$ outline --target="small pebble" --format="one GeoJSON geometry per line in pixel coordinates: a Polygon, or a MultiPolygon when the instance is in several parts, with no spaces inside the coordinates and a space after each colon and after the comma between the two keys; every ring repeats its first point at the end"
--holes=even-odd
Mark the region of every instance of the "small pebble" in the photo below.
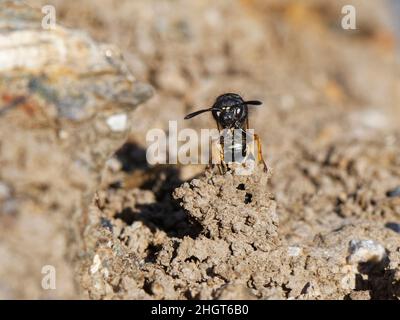
{"type": "Polygon", "coordinates": [[[99,255],[97,254],[94,256],[93,263],[90,268],[90,270],[91,274],[92,274],[96,273],[99,269],[101,265],[101,261],[99,255]]]}
{"type": "Polygon", "coordinates": [[[385,227],[390,229],[398,233],[400,233],[400,223],[389,222],[385,224],[385,227]]]}
{"type": "Polygon", "coordinates": [[[397,186],[397,187],[393,189],[386,192],[386,196],[389,197],[399,197],[400,195],[400,186],[397,186]]]}
{"type": "Polygon", "coordinates": [[[107,168],[108,168],[113,172],[117,172],[122,170],[122,164],[117,158],[113,157],[109,159],[108,159],[106,163],[107,168]]]}
{"type": "Polygon", "coordinates": [[[58,137],[63,140],[66,140],[69,136],[68,132],[64,130],[60,130],[58,133],[58,137]]]}
{"type": "Polygon", "coordinates": [[[116,114],[111,116],[107,118],[106,122],[110,129],[115,132],[122,132],[126,130],[127,124],[127,115],[124,113],[120,113],[122,114],[116,114]]]}
{"type": "Polygon", "coordinates": [[[349,255],[347,258],[347,262],[351,264],[359,263],[372,262],[380,262],[385,258],[386,254],[385,248],[380,244],[373,240],[351,240],[349,244],[349,255]]]}
{"type": "Polygon", "coordinates": [[[194,179],[191,181],[191,185],[195,187],[200,187],[201,183],[199,179],[194,179]]]}
{"type": "Polygon", "coordinates": [[[288,255],[292,257],[296,257],[300,255],[302,251],[302,248],[295,246],[289,246],[288,249],[288,255]]]}

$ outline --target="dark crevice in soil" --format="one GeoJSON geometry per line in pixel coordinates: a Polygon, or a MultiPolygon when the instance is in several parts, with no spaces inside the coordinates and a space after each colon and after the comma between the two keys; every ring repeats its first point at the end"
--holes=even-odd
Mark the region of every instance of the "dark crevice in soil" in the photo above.
{"type": "Polygon", "coordinates": [[[162,246],[160,245],[156,245],[150,244],[147,249],[147,254],[145,258],[145,262],[148,263],[155,263],[156,261],[157,256],[158,252],[162,249],[162,246]]]}
{"type": "Polygon", "coordinates": [[[371,262],[360,263],[358,267],[360,274],[356,276],[356,286],[355,290],[358,291],[362,290],[363,291],[368,290],[370,293],[372,299],[378,300],[382,300],[395,299],[394,286],[394,270],[387,269],[389,265],[389,260],[387,257],[379,263],[371,262]],[[364,279],[363,275],[367,276],[367,279],[364,279]]]}
{"type": "Polygon", "coordinates": [[[137,221],[142,221],[153,233],[157,229],[165,231],[171,237],[181,238],[188,236],[195,238],[200,234],[201,228],[198,223],[193,222],[189,220],[177,201],[172,196],[172,192],[184,182],[179,177],[179,169],[172,166],[162,166],[162,165],[151,167],[147,164],[146,157],[146,151],[135,143],[128,142],[116,152],[116,156],[122,164],[123,171],[127,172],[128,176],[124,184],[144,190],[151,190],[154,194],[156,199],[156,203],[136,205],[134,208],[127,207],[120,212],[116,213],[115,218],[123,220],[126,224],[130,225],[137,221]],[[141,174],[137,176],[133,175],[140,170],[141,174]]]}

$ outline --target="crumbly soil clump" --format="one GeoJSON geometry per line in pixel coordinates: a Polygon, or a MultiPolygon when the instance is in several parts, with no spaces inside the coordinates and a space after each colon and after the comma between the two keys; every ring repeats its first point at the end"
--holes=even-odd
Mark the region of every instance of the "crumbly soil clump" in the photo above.
{"type": "Polygon", "coordinates": [[[400,274],[398,267],[400,257],[399,244],[399,235],[370,223],[361,222],[347,223],[337,229],[324,234],[319,234],[309,243],[290,244],[280,232],[276,201],[268,188],[268,175],[260,168],[251,176],[218,175],[208,169],[204,174],[174,190],[174,199],[164,199],[164,205],[157,205],[151,191],[133,191],[124,196],[124,202],[106,200],[119,198],[120,189],[100,193],[91,213],[92,227],[87,232],[91,254],[82,270],[83,283],[91,298],[168,299],[285,299],[289,298],[304,299],[382,298],[389,299],[398,297],[400,274]]]}

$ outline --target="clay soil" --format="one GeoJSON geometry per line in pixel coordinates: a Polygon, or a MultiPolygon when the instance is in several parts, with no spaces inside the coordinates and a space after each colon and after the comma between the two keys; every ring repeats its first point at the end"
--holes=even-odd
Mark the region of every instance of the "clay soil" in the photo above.
{"type": "Polygon", "coordinates": [[[135,111],[136,116],[128,141],[108,162],[101,182],[89,209],[83,237],[84,249],[75,262],[80,297],[98,299],[395,299],[400,297],[400,191],[400,108],[400,81],[390,13],[381,1],[352,1],[357,7],[358,31],[343,30],[340,25],[342,2],[312,1],[117,1],[88,1],[49,1],[56,6],[59,20],[68,26],[85,30],[96,39],[119,45],[136,78],[155,87],[155,96],[135,111]],[[248,99],[260,99],[265,105],[251,109],[250,123],[262,140],[265,159],[270,169],[268,174],[258,171],[250,177],[214,174],[200,165],[177,165],[149,166],[146,162],[146,132],[152,128],[168,129],[168,120],[177,120],[179,127],[212,128],[216,125],[208,114],[184,122],[183,117],[188,113],[212,104],[216,96],[225,92],[236,92],[248,99]]]}

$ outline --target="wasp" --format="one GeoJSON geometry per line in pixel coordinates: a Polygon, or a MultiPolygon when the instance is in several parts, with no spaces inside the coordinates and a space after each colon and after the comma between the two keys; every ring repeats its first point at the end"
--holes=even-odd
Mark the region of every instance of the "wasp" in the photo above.
{"type": "Polygon", "coordinates": [[[250,163],[257,164],[261,163],[265,172],[267,172],[268,168],[263,158],[261,141],[258,135],[250,132],[249,125],[249,111],[248,106],[257,106],[262,104],[262,101],[254,100],[245,101],[240,95],[233,93],[226,93],[217,97],[215,103],[209,108],[196,111],[185,116],[185,120],[206,112],[212,112],[212,115],[216,122],[217,128],[220,134],[218,139],[214,139],[212,143],[211,156],[210,161],[212,165],[216,163],[221,174],[231,171],[238,172],[237,169],[243,168],[250,163]]]}

